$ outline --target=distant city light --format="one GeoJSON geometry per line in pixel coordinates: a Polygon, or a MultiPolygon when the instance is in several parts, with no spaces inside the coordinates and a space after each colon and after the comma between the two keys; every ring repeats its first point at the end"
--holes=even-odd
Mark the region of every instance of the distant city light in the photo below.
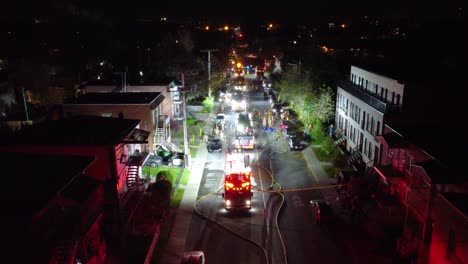
{"type": "Polygon", "coordinates": [[[209,31],[208,30],[211,28],[209,26],[205,26],[205,30],[209,31]]]}

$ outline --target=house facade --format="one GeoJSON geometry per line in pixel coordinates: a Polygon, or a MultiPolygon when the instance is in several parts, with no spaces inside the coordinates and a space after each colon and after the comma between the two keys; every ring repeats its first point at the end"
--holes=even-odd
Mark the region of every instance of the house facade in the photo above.
{"type": "MultiPolygon", "coordinates": [[[[128,84],[116,85],[116,84],[100,82],[94,83],[90,83],[83,89],[83,94],[96,93],[110,93],[114,94],[121,93],[125,94],[138,93],[159,93],[163,99],[153,115],[155,119],[154,123],[157,125],[153,128],[147,128],[151,133],[150,142],[148,149],[152,152],[156,147],[162,146],[166,149],[173,151],[181,152],[181,149],[171,141],[171,120],[182,120],[183,114],[182,94],[179,89],[180,85],[173,81],[171,82],[167,81],[162,84],[136,84],[138,85],[128,84]]],[[[143,118],[134,115],[136,111],[131,111],[130,118],[143,118]]],[[[142,113],[139,114],[141,117],[142,113]]]]}
{"type": "MultiPolygon", "coordinates": [[[[139,129],[142,120],[88,116],[76,116],[60,120],[39,123],[1,139],[0,153],[24,153],[40,156],[47,155],[91,157],[88,166],[77,174],[83,174],[90,183],[97,183],[101,191],[91,188],[88,197],[85,189],[74,189],[73,194],[78,195],[85,195],[80,199],[103,200],[98,205],[91,203],[78,210],[74,211],[75,216],[88,223],[98,223],[99,228],[93,224],[81,232],[82,236],[66,237],[58,241],[52,254],[56,261],[50,263],[62,263],[63,257],[71,261],[80,251],[76,248],[85,234],[91,232],[93,236],[102,237],[105,242],[105,253],[96,253],[102,250],[102,245],[92,250],[101,258],[103,254],[108,256],[120,258],[124,231],[124,226],[122,210],[126,206],[127,196],[140,187],[139,176],[141,166],[146,157],[138,148],[146,143],[149,132],[139,129]],[[91,205],[98,206],[93,209],[91,205]]],[[[43,171],[38,171],[29,176],[39,177],[56,172],[54,167],[59,167],[63,164],[57,164],[52,160],[43,171]]],[[[41,189],[48,190],[50,182],[44,178],[44,187],[37,185],[36,193],[40,193],[41,189]]],[[[73,200],[59,197],[61,203],[73,205],[73,200]]],[[[55,186],[61,192],[66,190],[60,186],[55,186]]],[[[49,228],[53,228],[54,222],[52,222],[49,228]]],[[[55,162],[61,162],[58,158],[55,162]]],[[[21,159],[17,163],[22,163],[21,159]]]]}
{"type": "Polygon", "coordinates": [[[83,93],[137,93],[141,92],[148,93],[160,93],[164,99],[161,103],[161,115],[167,116],[171,120],[176,116],[181,109],[175,109],[174,105],[174,101],[180,101],[178,94],[174,93],[177,90],[173,88],[178,86],[176,83],[167,81],[167,84],[126,84],[120,85],[101,83],[91,83],[85,86],[83,93]]]}
{"type": "Polygon", "coordinates": [[[363,168],[362,175],[370,176],[377,181],[381,191],[393,198],[405,212],[401,223],[403,231],[397,243],[398,251],[402,257],[415,256],[424,263],[465,263],[467,258],[466,237],[468,222],[466,215],[466,203],[459,205],[453,197],[466,196],[468,186],[463,173],[453,170],[440,162],[419,146],[406,140],[399,132],[389,126],[390,122],[398,120],[397,113],[401,112],[404,93],[404,85],[393,79],[352,66],[349,79],[339,83],[337,91],[335,128],[335,143],[348,155],[348,164],[363,168]]]}
{"type": "Polygon", "coordinates": [[[444,193],[450,193],[454,196],[459,195],[466,195],[468,191],[468,185],[462,174],[447,167],[421,148],[414,144],[405,140],[402,135],[386,125],[383,134],[376,137],[377,141],[381,143],[382,149],[382,155],[380,163],[372,167],[375,173],[391,195],[396,198],[406,210],[404,225],[404,232],[399,242],[400,253],[405,256],[415,255],[427,262],[436,263],[464,263],[462,262],[452,262],[446,258],[452,255],[453,259],[466,259],[466,253],[461,253],[467,246],[461,243],[464,232],[468,226],[468,218],[456,209],[456,205],[449,200],[444,198],[444,193]],[[450,243],[458,244],[457,248],[449,248],[450,243]],[[448,248],[442,249],[444,244],[448,248]],[[449,213],[442,213],[449,210],[449,213]],[[456,234],[452,234],[456,230],[456,234]]]}
{"type": "Polygon", "coordinates": [[[344,149],[358,160],[362,160],[367,168],[379,162],[381,154],[381,148],[380,143],[376,141],[375,136],[382,134],[383,128],[386,121],[386,115],[401,109],[403,101],[404,85],[393,79],[359,68],[352,65],[349,80],[342,81],[338,84],[337,93],[336,105],[335,126],[340,134],[336,144],[342,144],[344,149]]]}
{"type": "Polygon", "coordinates": [[[64,116],[69,116],[82,115],[121,118],[125,118],[141,120],[140,128],[150,133],[147,144],[143,145],[138,148],[143,152],[153,152],[160,144],[172,150],[178,150],[177,146],[171,143],[171,129],[169,116],[163,114],[163,103],[165,99],[161,93],[136,92],[132,93],[106,93],[87,93],[63,104],[63,110],[64,116]]]}

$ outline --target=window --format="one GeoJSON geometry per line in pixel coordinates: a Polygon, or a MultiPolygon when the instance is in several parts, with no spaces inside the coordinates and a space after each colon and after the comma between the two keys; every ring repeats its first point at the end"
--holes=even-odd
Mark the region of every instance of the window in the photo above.
{"type": "Polygon", "coordinates": [[[358,123],[359,124],[361,114],[361,110],[362,109],[358,108],[358,115],[356,120],[358,123]]]}
{"type": "Polygon", "coordinates": [[[363,111],[363,116],[361,124],[361,129],[364,129],[366,122],[366,113],[367,112],[363,111]]]}
{"type": "Polygon", "coordinates": [[[367,142],[367,138],[365,138],[364,143],[364,155],[368,156],[367,155],[367,146],[368,146],[367,142]]]}
{"type": "Polygon", "coordinates": [[[369,117],[369,113],[367,113],[367,117],[366,120],[367,118],[366,127],[366,131],[369,131],[369,124],[370,126],[369,117]]]}
{"type": "Polygon", "coordinates": [[[380,135],[381,134],[380,131],[380,121],[377,121],[376,134],[376,135],[380,135]]]}

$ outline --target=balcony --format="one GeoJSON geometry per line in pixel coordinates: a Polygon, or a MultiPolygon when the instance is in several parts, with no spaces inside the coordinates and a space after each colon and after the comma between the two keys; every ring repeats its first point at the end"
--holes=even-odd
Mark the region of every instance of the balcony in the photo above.
{"type": "Polygon", "coordinates": [[[376,97],[371,93],[370,93],[363,88],[356,85],[348,81],[339,81],[338,84],[339,87],[371,106],[382,113],[397,112],[401,110],[401,105],[392,104],[381,100],[376,97]]]}

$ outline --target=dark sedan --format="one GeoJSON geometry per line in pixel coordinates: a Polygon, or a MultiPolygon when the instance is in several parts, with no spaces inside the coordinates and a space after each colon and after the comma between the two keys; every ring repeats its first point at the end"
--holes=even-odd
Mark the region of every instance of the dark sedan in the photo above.
{"type": "Polygon", "coordinates": [[[288,140],[288,144],[291,151],[296,150],[302,150],[302,146],[301,141],[299,138],[295,137],[289,137],[288,140]]]}
{"type": "Polygon", "coordinates": [[[154,153],[150,153],[147,159],[143,165],[144,166],[159,167],[163,162],[163,158],[160,156],[154,153]]]}
{"type": "Polygon", "coordinates": [[[222,143],[221,139],[217,138],[215,138],[208,141],[207,148],[208,152],[222,152],[222,143]]]}

